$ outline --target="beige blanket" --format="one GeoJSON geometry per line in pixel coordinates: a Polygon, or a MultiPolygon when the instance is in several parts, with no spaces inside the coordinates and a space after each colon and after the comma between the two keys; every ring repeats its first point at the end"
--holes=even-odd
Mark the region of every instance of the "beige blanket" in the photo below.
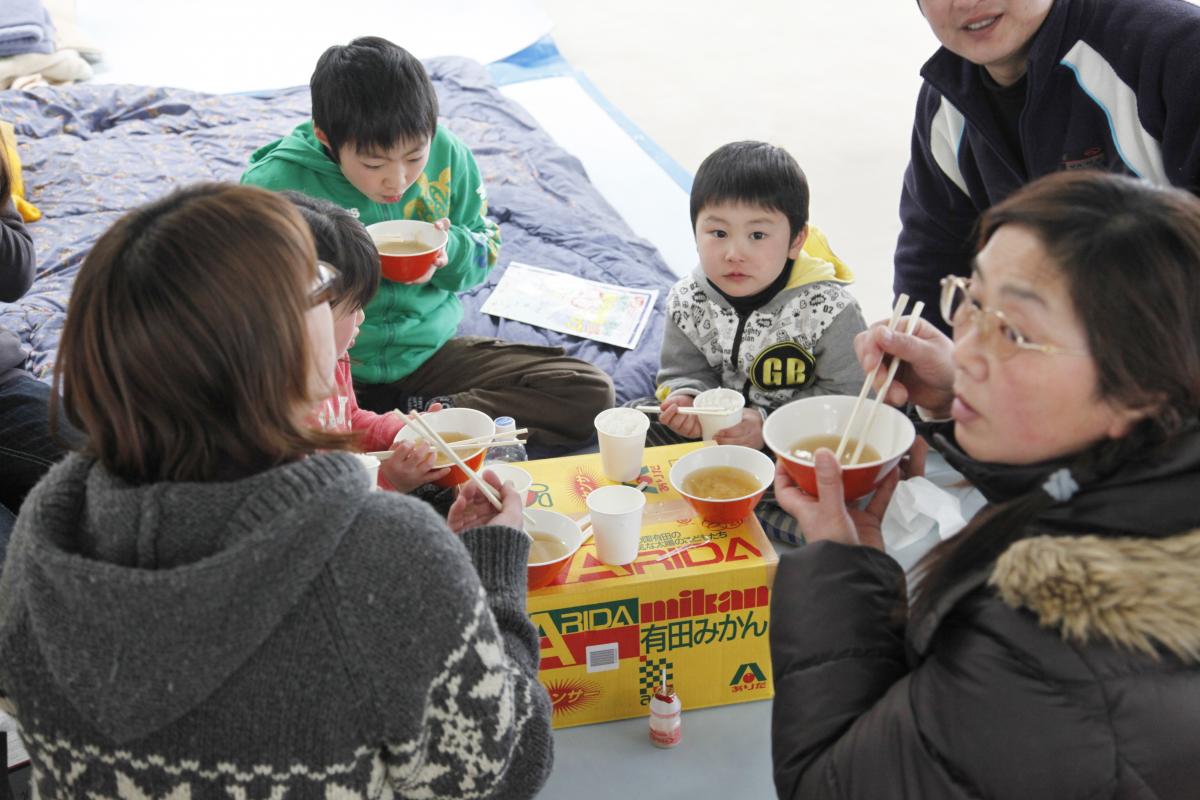
{"type": "Polygon", "coordinates": [[[94,62],[100,60],[101,50],[78,28],[75,0],[42,0],[56,28],[57,52],[50,54],[27,54],[0,59],[0,89],[21,89],[38,85],[67,83],[86,80],[92,77],[92,69],[88,61],[94,62]]]}

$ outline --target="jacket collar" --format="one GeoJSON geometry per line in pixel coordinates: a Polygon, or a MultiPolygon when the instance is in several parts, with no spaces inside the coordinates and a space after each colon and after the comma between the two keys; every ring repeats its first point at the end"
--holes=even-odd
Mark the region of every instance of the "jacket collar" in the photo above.
{"type": "Polygon", "coordinates": [[[1000,557],[988,581],[1008,606],[1033,611],[1042,627],[1056,629],[1065,640],[1082,645],[1104,642],[1157,657],[1161,648],[1188,662],[1200,662],[1200,529],[1161,539],[1134,537],[1115,538],[1091,536],[1067,537],[1040,536],[1017,542],[1000,557]]]}
{"type": "MultiPolygon", "coordinates": [[[[802,251],[792,263],[790,274],[785,285],[777,294],[758,308],[774,308],[788,298],[793,291],[808,285],[825,281],[847,284],[853,282],[853,273],[840,261],[830,261],[802,251]]],[[[724,307],[733,308],[729,302],[716,287],[711,284],[701,266],[697,265],[691,273],[691,278],[709,299],[724,307]]]]}
{"type": "Polygon", "coordinates": [[[1200,485],[1200,422],[1193,421],[1166,442],[1131,455],[1110,473],[1086,475],[1071,465],[1077,455],[1030,465],[1008,465],[975,461],[959,448],[953,433],[953,423],[924,423],[919,428],[952,467],[959,471],[992,503],[1005,502],[1042,486],[1052,474],[1068,468],[1079,488],[1067,501],[1053,505],[1035,521],[1039,531],[1165,537],[1200,527],[1200,505],[1192,500],[1200,485]]]}
{"type": "MultiPolygon", "coordinates": [[[[920,75],[969,118],[987,109],[984,92],[978,66],[941,46],[922,67],[920,75]]],[[[1029,86],[1034,86],[1055,66],[1066,50],[1064,46],[1070,19],[1082,13],[1078,0],[1055,0],[1046,19],[1034,37],[1028,57],[1029,86]]]]}
{"type": "MultiPolygon", "coordinates": [[[[910,648],[924,656],[943,618],[966,596],[990,583],[1012,607],[1026,607],[1038,614],[1044,625],[1058,627],[1066,639],[1082,642],[1104,639],[1144,651],[1146,642],[1157,642],[1179,655],[1194,657],[1200,642],[1200,545],[1200,505],[1193,500],[1200,488],[1200,425],[1194,422],[1167,442],[1123,463],[1111,475],[1076,476],[1080,485],[1073,496],[1048,508],[1030,526],[1036,531],[1053,535],[1030,537],[1011,546],[995,564],[985,564],[963,576],[937,602],[930,614],[908,632],[910,648]],[[1179,633],[1188,614],[1195,618],[1195,632],[1179,633]],[[1127,581],[1122,579],[1121,570],[1129,570],[1127,581]]],[[[922,424],[922,431],[953,466],[995,504],[1009,500],[1040,487],[1052,473],[1068,468],[1071,458],[1020,467],[974,461],[957,447],[951,423],[922,424]]]]}
{"type": "Polygon", "coordinates": [[[908,632],[909,646],[918,657],[925,657],[942,620],[963,598],[982,587],[991,586],[1007,606],[1032,612],[1042,627],[1056,630],[1065,641],[1080,645],[1107,644],[1157,657],[1162,649],[1188,662],[1200,664],[1200,538],[1200,528],[1170,537],[1039,536],[1021,540],[1007,549],[995,563],[970,572],[940,598],[934,611],[908,632]]]}

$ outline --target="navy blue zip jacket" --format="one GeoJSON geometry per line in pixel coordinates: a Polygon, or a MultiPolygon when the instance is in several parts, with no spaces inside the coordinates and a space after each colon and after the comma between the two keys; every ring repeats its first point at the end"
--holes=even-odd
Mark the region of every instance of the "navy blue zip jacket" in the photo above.
{"type": "Polygon", "coordinates": [[[913,130],[911,160],[905,176],[900,208],[902,226],[895,257],[894,290],[926,302],[926,317],[944,328],[937,306],[940,279],[948,274],[969,275],[976,224],[982,212],[1031,180],[1059,170],[1088,167],[1136,175],[1161,185],[1172,184],[1198,193],[1200,183],[1200,8],[1184,0],[1056,0],[1032,45],[1028,61],[1026,102],[1019,122],[1022,162],[1015,163],[1004,143],[1000,125],[989,106],[979,67],[942,48],[924,65],[913,130]]]}

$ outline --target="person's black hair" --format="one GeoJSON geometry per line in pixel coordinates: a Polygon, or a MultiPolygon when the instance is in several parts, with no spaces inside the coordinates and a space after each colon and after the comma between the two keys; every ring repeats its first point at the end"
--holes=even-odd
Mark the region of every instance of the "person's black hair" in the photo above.
{"type": "MultiPolygon", "coordinates": [[[[980,220],[979,250],[1001,226],[1017,226],[1035,235],[1066,284],[1075,314],[1084,329],[1097,373],[1096,400],[1146,412],[1123,438],[1103,440],[1070,459],[1069,471],[1078,485],[1085,486],[1133,460],[1149,458],[1200,413],[1200,200],[1183,190],[1159,187],[1130,177],[1088,170],[1055,173],[1029,184],[986,212],[980,220]]],[[[918,564],[919,588],[910,618],[916,623],[934,611],[938,600],[960,577],[994,562],[1011,544],[1036,532],[1036,519],[1058,501],[1041,487],[978,513],[960,533],[934,547],[918,564]]]]}
{"type": "Polygon", "coordinates": [[[781,213],[787,218],[792,240],[798,235],[809,221],[809,189],[806,176],[794,158],[783,148],[757,141],[742,141],[724,145],[709,155],[701,164],[693,181],[690,198],[690,212],[693,231],[701,211],[707,206],[727,202],[738,202],[766,208],[781,213]]]}
{"type": "Polygon", "coordinates": [[[288,190],[281,193],[295,205],[311,231],[316,247],[317,257],[335,267],[340,274],[333,288],[330,303],[335,308],[348,307],[352,309],[363,307],[375,296],[380,284],[380,266],[378,252],[370,235],[360,221],[346,210],[331,202],[295,191],[288,190]]]}
{"type": "Polygon", "coordinates": [[[331,46],[320,56],[310,80],[313,123],[328,138],[331,157],[337,162],[342,145],[351,145],[359,152],[390,149],[402,143],[417,142],[427,137],[432,139],[436,131],[438,112],[437,95],[422,63],[406,50],[381,37],[360,37],[345,45],[331,46]]]}

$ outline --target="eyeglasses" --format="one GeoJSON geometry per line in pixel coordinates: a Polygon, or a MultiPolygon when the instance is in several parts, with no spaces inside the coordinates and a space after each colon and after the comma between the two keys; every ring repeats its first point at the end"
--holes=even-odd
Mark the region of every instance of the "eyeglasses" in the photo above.
{"type": "Polygon", "coordinates": [[[1014,327],[1001,311],[984,307],[970,296],[970,280],[959,276],[946,276],[941,281],[940,311],[944,320],[954,328],[976,327],[982,339],[988,342],[1000,359],[1008,359],[1021,350],[1030,350],[1052,355],[1088,355],[1083,351],[1031,342],[1014,327]]]}
{"type": "Polygon", "coordinates": [[[340,276],[340,272],[334,266],[319,260],[315,263],[317,275],[310,290],[310,302],[313,307],[330,301],[333,296],[333,290],[340,276]]]}

